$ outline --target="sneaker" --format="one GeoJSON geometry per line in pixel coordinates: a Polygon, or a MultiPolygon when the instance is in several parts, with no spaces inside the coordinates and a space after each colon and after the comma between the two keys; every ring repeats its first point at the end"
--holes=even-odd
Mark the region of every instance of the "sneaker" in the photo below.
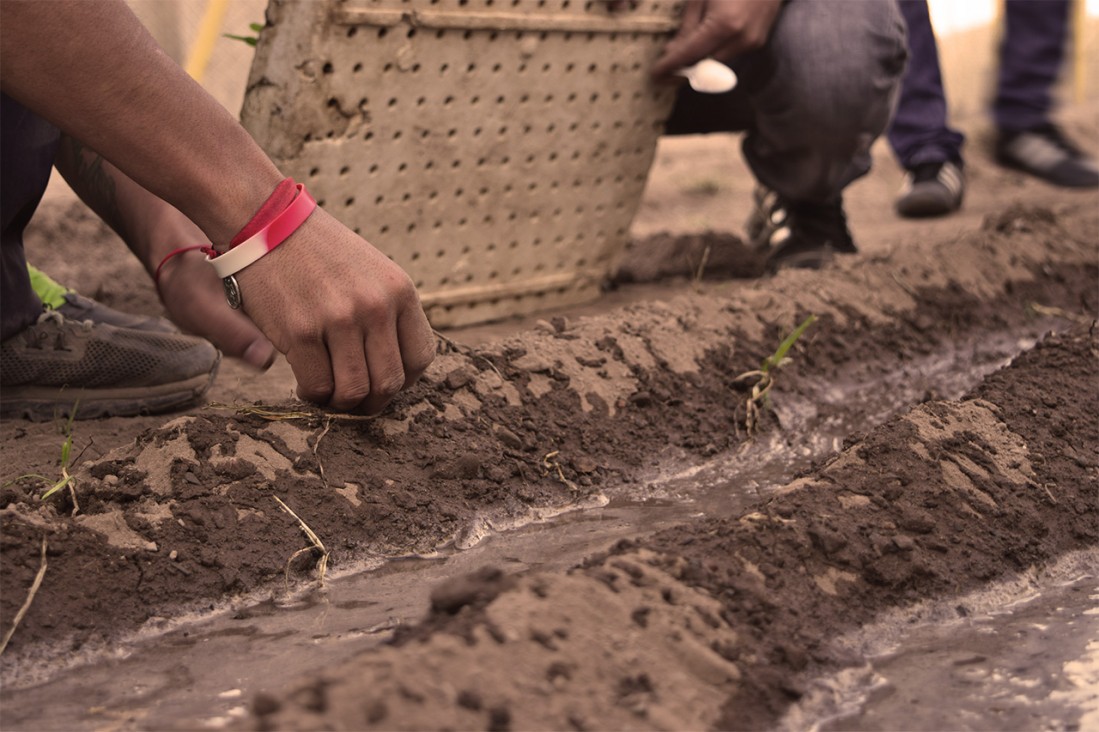
{"type": "Polygon", "coordinates": [[[94,323],[105,324],[138,330],[171,333],[179,333],[178,329],[169,321],[160,317],[135,315],[116,310],[95,300],[83,296],[57,282],[41,271],[28,264],[27,267],[33,289],[48,309],[58,310],[66,319],[77,321],[89,320],[94,323]]]}
{"type": "Polygon", "coordinates": [[[953,162],[947,161],[920,164],[908,171],[904,185],[895,203],[896,212],[901,216],[911,218],[941,216],[957,210],[961,207],[965,191],[965,175],[962,166],[953,162]]]}
{"type": "Polygon", "coordinates": [[[848,229],[841,200],[831,204],[817,204],[789,201],[771,190],[758,186],[755,193],[755,207],[747,223],[748,240],[759,250],[766,254],[768,269],[773,272],[783,268],[819,269],[831,262],[835,255],[856,253],[857,249],[848,229]]]}
{"type": "Polygon", "coordinates": [[[220,361],[220,354],[210,343],[200,338],[173,333],[141,331],[92,322],[67,320],[59,311],[46,309],[35,324],[0,344],[0,417],[24,417],[38,421],[66,417],[75,412],[78,419],[158,413],[192,406],[201,400],[212,383],[220,361]]]}
{"type": "Polygon", "coordinates": [[[1058,186],[1074,188],[1099,188],[1099,167],[1070,142],[1056,126],[1049,124],[1036,129],[1020,132],[1001,132],[995,152],[997,162],[1004,166],[1022,171],[1058,186]]]}

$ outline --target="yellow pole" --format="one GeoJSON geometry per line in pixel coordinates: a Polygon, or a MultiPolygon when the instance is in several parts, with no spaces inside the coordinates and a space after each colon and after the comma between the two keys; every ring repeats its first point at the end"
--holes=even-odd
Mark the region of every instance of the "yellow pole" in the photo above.
{"type": "Polygon", "coordinates": [[[189,53],[185,68],[188,74],[197,81],[201,83],[213,51],[214,45],[219,37],[225,15],[228,8],[229,0],[208,0],[199,29],[197,37],[189,53]]]}
{"type": "Polygon", "coordinates": [[[1072,26],[1073,80],[1073,97],[1076,104],[1084,102],[1086,92],[1086,73],[1085,30],[1087,13],[1085,0],[1075,0],[1072,26]]]}

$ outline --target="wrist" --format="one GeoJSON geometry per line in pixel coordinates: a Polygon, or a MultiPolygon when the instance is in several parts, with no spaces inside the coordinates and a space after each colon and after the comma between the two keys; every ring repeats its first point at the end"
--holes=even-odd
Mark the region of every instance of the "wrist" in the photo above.
{"type": "Polygon", "coordinates": [[[143,243],[140,252],[135,251],[149,273],[154,274],[162,262],[169,253],[183,245],[206,243],[208,239],[205,232],[173,206],[166,204],[155,216],[150,218],[140,238],[143,243]]]}
{"type": "Polygon", "coordinates": [[[256,262],[278,247],[306,221],[316,208],[317,204],[301,184],[295,184],[292,179],[286,177],[279,184],[245,227],[234,236],[227,251],[222,252],[208,251],[207,261],[212,264],[218,276],[222,280],[230,307],[238,310],[242,305],[242,298],[235,275],[256,262]]]}
{"type": "Polygon", "coordinates": [[[283,180],[283,176],[272,165],[262,176],[230,182],[222,181],[199,205],[198,210],[202,210],[202,219],[194,219],[205,234],[205,238],[214,243],[214,248],[220,252],[227,251],[233,238],[257,213],[283,180]]]}

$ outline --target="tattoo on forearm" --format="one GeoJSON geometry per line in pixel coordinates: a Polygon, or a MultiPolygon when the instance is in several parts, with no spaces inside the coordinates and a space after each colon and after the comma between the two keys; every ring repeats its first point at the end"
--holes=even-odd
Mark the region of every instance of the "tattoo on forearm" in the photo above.
{"type": "Polygon", "coordinates": [[[74,168],[74,174],[82,189],[78,192],[114,230],[120,232],[122,221],[116,195],[115,182],[109,171],[104,168],[104,160],[99,154],[83,145],[80,141],[70,137],[66,137],[74,168]]]}

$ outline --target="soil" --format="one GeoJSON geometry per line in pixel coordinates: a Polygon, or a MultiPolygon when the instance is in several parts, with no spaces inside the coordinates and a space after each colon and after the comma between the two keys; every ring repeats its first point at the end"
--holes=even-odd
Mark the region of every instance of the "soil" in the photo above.
{"type": "MultiPolygon", "coordinates": [[[[655,206],[646,206],[605,302],[538,320],[444,334],[429,374],[378,419],[332,416],[289,400],[293,380],[283,362],[261,377],[227,363],[207,406],[179,415],[79,422],[73,427],[75,490],[41,501],[42,484],[16,475],[59,475],[60,425],[0,422],[4,485],[0,492],[0,628],[11,629],[42,566],[47,570],[0,664],[7,696],[77,649],[110,649],[126,637],[172,627],[181,615],[285,594],[374,560],[472,547],[493,531],[600,504],[662,471],[734,452],[766,436],[781,442],[797,422],[784,416],[783,400],[796,398],[842,413],[841,392],[991,332],[1027,337],[1057,331],[958,400],[930,390],[911,399],[913,408],[880,425],[870,416],[838,451],[744,513],[705,519],[620,543],[571,571],[509,574],[492,567],[437,587],[425,618],[384,646],[252,703],[247,729],[589,728],[763,728],[772,727],[814,674],[853,662],[828,640],[885,612],[933,596],[953,595],[1099,543],[1096,490],[1099,473],[1099,349],[1093,321],[1099,309],[1099,211],[1094,194],[1067,195],[977,162],[970,166],[975,192],[964,216],[929,224],[873,224],[893,183],[887,175],[857,185],[848,204],[863,253],[822,272],[787,272],[761,280],[759,264],[734,233],[647,230],[655,206]],[[750,434],[746,405],[756,370],[787,333],[811,314],[818,318],[776,374],[771,406],[750,434]],[[1004,187],[1026,194],[1019,201],[1002,198],[1004,187]]],[[[121,259],[121,244],[77,204],[59,198],[45,203],[29,248],[33,262],[87,294],[133,312],[160,312],[138,264],[121,259]]],[[[687,160],[713,141],[688,142],[659,155],[650,192],[671,220],[693,219],[701,185],[659,198],[671,150],[687,160]]]]}

